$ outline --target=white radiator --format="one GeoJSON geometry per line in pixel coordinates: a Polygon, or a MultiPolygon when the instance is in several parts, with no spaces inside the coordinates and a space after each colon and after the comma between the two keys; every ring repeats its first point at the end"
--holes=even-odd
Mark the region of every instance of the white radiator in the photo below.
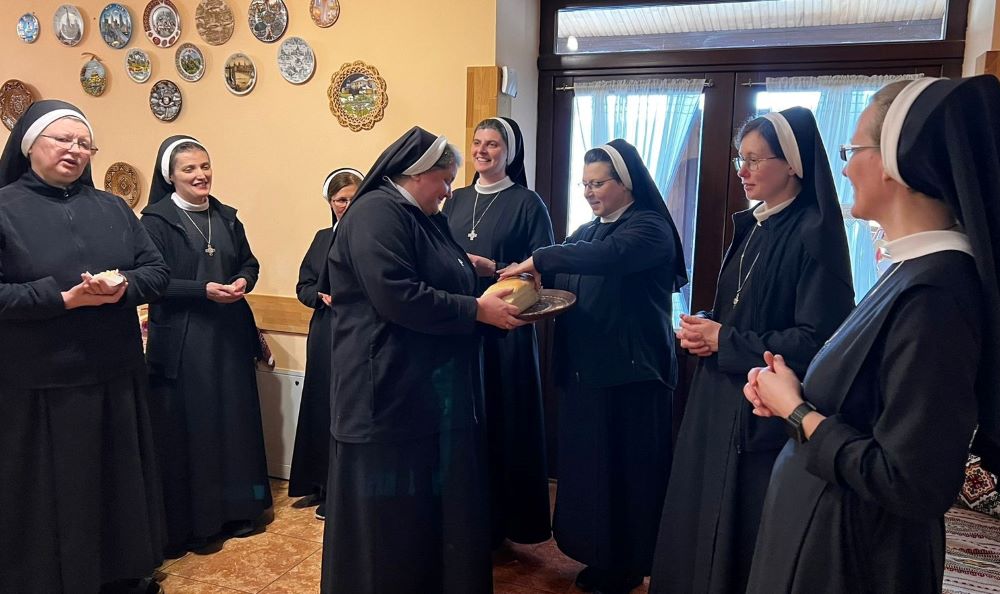
{"type": "Polygon", "coordinates": [[[290,473],[294,442],[303,386],[303,372],[280,370],[272,371],[257,369],[257,377],[269,476],[288,480],[290,473]]]}

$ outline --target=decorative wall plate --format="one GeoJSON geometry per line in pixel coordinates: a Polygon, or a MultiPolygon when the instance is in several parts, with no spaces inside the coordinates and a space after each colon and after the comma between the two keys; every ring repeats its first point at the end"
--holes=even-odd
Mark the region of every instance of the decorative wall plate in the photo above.
{"type": "Polygon", "coordinates": [[[141,196],[140,186],[137,172],[130,164],[123,162],[116,162],[109,167],[104,178],[104,190],[120,197],[128,203],[130,207],[134,209],[138,204],[141,196]]]}
{"type": "Polygon", "coordinates": [[[376,123],[382,119],[388,102],[386,83],[375,68],[359,60],[352,63],[345,63],[338,72],[332,76],[330,86],[327,93],[331,112],[336,116],[340,125],[349,128],[353,131],[368,130],[372,129],[376,123]]]}
{"type": "Polygon", "coordinates": [[[39,22],[34,13],[26,13],[19,18],[16,29],[19,38],[26,43],[32,43],[37,40],[40,30],[39,22]]]}
{"type": "Polygon", "coordinates": [[[314,23],[321,28],[326,28],[331,26],[336,23],[340,15],[340,5],[339,0],[310,0],[310,15],[314,23]]]}
{"type": "Polygon", "coordinates": [[[181,28],[181,23],[179,14],[174,4],[169,0],[151,0],[145,8],[143,16],[143,27],[147,36],[154,45],[165,48],[174,45],[180,36],[181,28]]]}
{"type": "Polygon", "coordinates": [[[160,80],[153,85],[150,94],[150,108],[154,116],[159,120],[169,122],[175,120],[178,116],[181,110],[183,103],[182,96],[180,90],[176,84],[169,80],[160,80]]]}
{"type": "Polygon", "coordinates": [[[88,94],[95,97],[102,95],[106,89],[108,81],[106,67],[94,56],[88,61],[83,66],[80,73],[80,80],[83,90],[88,94]]]}
{"type": "Polygon", "coordinates": [[[79,44],[83,37],[85,30],[85,22],[76,6],[65,4],[58,7],[55,13],[53,21],[53,28],[57,38],[63,45],[72,46],[79,44]]]}
{"type": "Polygon", "coordinates": [[[315,56],[313,51],[306,41],[299,37],[289,37],[281,43],[277,58],[280,73],[289,83],[300,84],[307,82],[312,76],[315,70],[315,56]]]}
{"type": "Polygon", "coordinates": [[[248,12],[248,21],[252,34],[258,39],[264,42],[274,42],[284,34],[288,24],[288,12],[283,0],[251,0],[248,12]]]}
{"type": "Polygon", "coordinates": [[[144,83],[151,77],[151,62],[148,54],[144,51],[137,48],[132,48],[127,54],[125,62],[128,76],[134,81],[138,83],[144,83]]]}
{"type": "Polygon", "coordinates": [[[233,54],[227,59],[224,69],[224,75],[227,88],[233,93],[237,95],[244,95],[249,93],[255,85],[257,76],[255,65],[250,57],[242,53],[238,52],[233,54]]]}
{"type": "Polygon", "coordinates": [[[205,60],[201,50],[191,43],[185,43],[177,48],[175,55],[175,64],[181,78],[189,82],[195,82],[201,79],[205,71],[205,60]]]}
{"type": "Polygon", "coordinates": [[[234,31],[235,19],[231,10],[224,0],[201,0],[196,9],[196,29],[203,40],[210,45],[222,45],[230,39],[234,31]]]}
{"type": "Polygon", "coordinates": [[[16,79],[12,79],[5,82],[0,88],[0,119],[5,127],[9,130],[13,128],[17,121],[35,100],[34,94],[24,83],[16,79]]]}
{"type": "Polygon", "coordinates": [[[99,29],[103,40],[113,49],[121,49],[128,45],[132,34],[132,21],[130,11],[120,3],[110,3],[102,11],[99,18],[99,29]]]}

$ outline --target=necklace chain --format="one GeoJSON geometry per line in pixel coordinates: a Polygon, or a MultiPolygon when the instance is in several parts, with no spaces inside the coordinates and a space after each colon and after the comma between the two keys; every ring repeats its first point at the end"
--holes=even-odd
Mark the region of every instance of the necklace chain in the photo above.
{"type": "Polygon", "coordinates": [[[476,218],[476,212],[480,195],[480,194],[477,190],[472,216],[472,225],[470,231],[467,235],[470,240],[474,241],[479,236],[476,232],[476,228],[481,222],[486,213],[493,204],[499,197],[503,190],[500,190],[489,203],[481,214],[478,220],[476,218]]]}
{"type": "Polygon", "coordinates": [[[745,277],[742,274],[744,258],[749,247],[754,233],[759,224],[755,224],[748,238],[740,257],[737,282],[738,282],[737,290],[733,302],[734,307],[738,305],[741,293],[747,282],[760,255],[761,251],[760,249],[755,256],[753,261],[750,266],[745,277]]]}
{"type": "Polygon", "coordinates": [[[217,251],[211,244],[212,233],[211,216],[210,207],[206,211],[208,223],[208,235],[206,236],[188,213],[182,209],[181,210],[201,236],[206,240],[206,247],[204,251],[211,257],[217,251]]]}

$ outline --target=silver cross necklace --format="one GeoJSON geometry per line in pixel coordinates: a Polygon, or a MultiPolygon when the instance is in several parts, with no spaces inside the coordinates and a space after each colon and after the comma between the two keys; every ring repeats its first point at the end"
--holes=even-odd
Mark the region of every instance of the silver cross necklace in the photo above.
{"type": "Polygon", "coordinates": [[[760,224],[755,224],[749,236],[739,261],[738,278],[737,277],[738,284],[736,294],[732,302],[734,307],[739,303],[741,293],[747,282],[758,259],[760,254],[760,249],[757,253],[747,272],[746,276],[744,277],[742,272],[743,268],[743,263],[746,252],[749,246],[753,235],[759,225],[760,224]]]}
{"type": "Polygon", "coordinates": [[[211,213],[210,208],[206,211],[208,222],[208,235],[206,236],[192,218],[185,210],[181,209],[181,212],[185,214],[185,215],[198,232],[206,241],[206,247],[203,251],[210,256],[213,256],[217,250],[211,244],[212,231],[211,220],[211,213]]]}
{"type": "Polygon", "coordinates": [[[481,214],[478,220],[476,218],[476,212],[480,195],[477,191],[472,216],[472,226],[470,232],[466,235],[472,242],[479,236],[476,232],[476,228],[481,222],[486,213],[492,205],[499,197],[503,190],[500,190],[490,202],[481,214]]]}

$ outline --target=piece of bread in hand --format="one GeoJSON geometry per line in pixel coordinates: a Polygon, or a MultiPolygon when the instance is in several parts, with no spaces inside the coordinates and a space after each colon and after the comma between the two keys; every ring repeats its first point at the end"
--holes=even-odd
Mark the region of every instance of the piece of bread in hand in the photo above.
{"type": "Polygon", "coordinates": [[[497,282],[484,291],[483,295],[485,296],[509,289],[513,289],[513,292],[501,299],[508,303],[514,305],[518,308],[518,313],[521,313],[536,303],[540,299],[539,294],[535,287],[534,278],[529,274],[523,274],[518,276],[504,279],[497,282]]]}

